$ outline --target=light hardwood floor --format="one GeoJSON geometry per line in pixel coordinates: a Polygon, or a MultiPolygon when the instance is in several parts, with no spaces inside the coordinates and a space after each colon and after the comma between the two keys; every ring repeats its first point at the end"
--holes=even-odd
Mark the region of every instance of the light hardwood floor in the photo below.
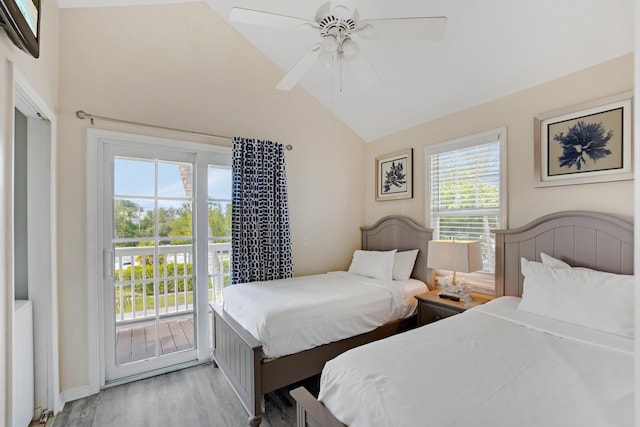
{"type": "MultiPolygon", "coordinates": [[[[103,390],[99,394],[67,403],[64,408],[54,419],[53,427],[198,427],[202,426],[221,427],[242,427],[247,425],[248,415],[227,382],[220,370],[210,364],[206,364],[103,390]]],[[[261,427],[295,427],[296,423],[295,403],[287,391],[301,384],[297,384],[285,389],[281,389],[267,395],[265,399],[266,411],[261,427]]],[[[317,395],[319,377],[314,377],[301,383],[313,393],[317,395]]]]}

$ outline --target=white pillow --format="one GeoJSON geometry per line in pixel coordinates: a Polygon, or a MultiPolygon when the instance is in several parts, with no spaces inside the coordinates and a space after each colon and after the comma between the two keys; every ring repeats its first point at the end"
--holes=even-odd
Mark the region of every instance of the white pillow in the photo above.
{"type": "Polygon", "coordinates": [[[594,270],[569,268],[556,268],[521,258],[521,271],[524,276],[523,293],[518,309],[555,319],[631,338],[634,334],[634,276],[609,273],[594,270]]]}
{"type": "Polygon", "coordinates": [[[542,252],[541,251],[540,256],[541,260],[543,264],[551,267],[562,268],[572,268],[570,267],[572,266],[565,262],[555,258],[542,252]]]}
{"type": "Polygon", "coordinates": [[[392,273],[395,259],[395,254],[397,250],[389,251],[372,251],[356,250],[353,255],[352,261],[348,271],[351,273],[381,280],[391,281],[393,277],[392,273]]]}
{"type": "Polygon", "coordinates": [[[557,268],[571,268],[575,270],[587,271],[596,272],[600,272],[597,270],[591,269],[584,267],[573,267],[569,264],[565,262],[558,259],[552,257],[542,252],[540,254],[542,263],[550,267],[557,268]]]}
{"type": "Polygon", "coordinates": [[[411,276],[415,263],[419,249],[414,250],[404,251],[400,252],[396,252],[395,257],[393,268],[393,280],[404,281],[408,280],[411,276]]]}

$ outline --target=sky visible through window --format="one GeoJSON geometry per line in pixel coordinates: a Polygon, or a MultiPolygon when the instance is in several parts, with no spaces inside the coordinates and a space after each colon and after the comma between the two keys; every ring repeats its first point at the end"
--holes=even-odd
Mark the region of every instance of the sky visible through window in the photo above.
{"type": "MultiPolygon", "coordinates": [[[[154,181],[155,177],[154,162],[145,160],[116,158],[114,164],[114,192],[117,197],[138,198],[154,197],[154,181]]],[[[162,204],[178,207],[182,205],[186,196],[178,164],[171,162],[160,162],[158,166],[158,195],[163,198],[173,198],[177,200],[164,200],[162,204]]],[[[220,167],[208,167],[208,200],[231,200],[231,169],[220,167]]],[[[145,208],[148,203],[143,203],[145,208]]]]}

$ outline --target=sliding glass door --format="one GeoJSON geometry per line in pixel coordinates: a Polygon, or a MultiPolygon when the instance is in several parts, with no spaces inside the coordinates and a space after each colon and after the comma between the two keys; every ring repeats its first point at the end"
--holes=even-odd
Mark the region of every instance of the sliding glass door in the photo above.
{"type": "MultiPolygon", "coordinates": [[[[113,142],[104,145],[102,190],[103,220],[101,235],[104,257],[103,300],[105,383],[113,382],[171,368],[177,365],[200,360],[209,355],[208,300],[215,298],[216,283],[224,280],[224,267],[230,254],[229,242],[222,236],[212,236],[210,228],[211,216],[226,208],[224,197],[218,197],[211,203],[211,174],[229,167],[222,155],[223,162],[205,153],[177,150],[156,146],[113,142]]],[[[227,218],[218,219],[223,224],[227,218]]]]}

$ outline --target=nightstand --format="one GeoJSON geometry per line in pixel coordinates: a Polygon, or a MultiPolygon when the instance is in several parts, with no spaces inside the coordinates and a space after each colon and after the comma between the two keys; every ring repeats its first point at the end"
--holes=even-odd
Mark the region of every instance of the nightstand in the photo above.
{"type": "Polygon", "coordinates": [[[418,326],[422,326],[453,315],[461,313],[468,309],[492,300],[494,296],[475,292],[471,292],[473,301],[469,302],[459,301],[458,302],[438,297],[437,293],[443,290],[440,287],[426,293],[415,296],[418,301],[418,326]]]}

